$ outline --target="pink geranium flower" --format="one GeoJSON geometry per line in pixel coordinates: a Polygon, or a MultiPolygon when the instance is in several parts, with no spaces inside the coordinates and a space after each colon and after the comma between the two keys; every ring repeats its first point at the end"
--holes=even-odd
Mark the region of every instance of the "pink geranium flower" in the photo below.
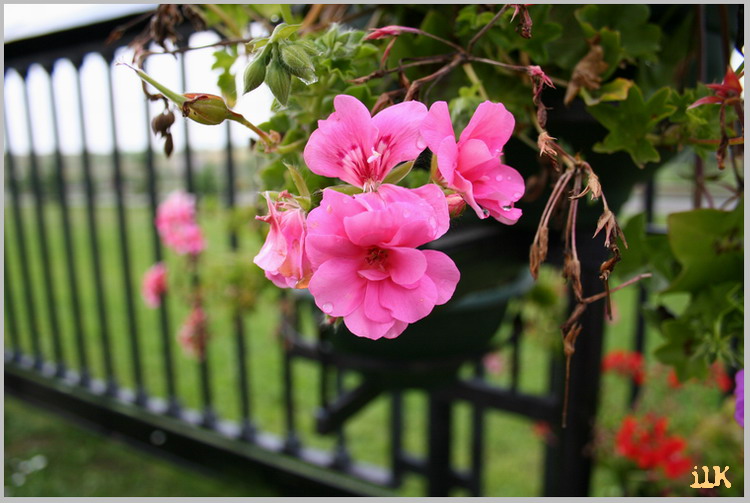
{"type": "Polygon", "coordinates": [[[204,310],[200,307],[194,307],[181,327],[178,334],[178,341],[184,352],[190,356],[201,359],[204,357],[207,340],[207,318],[204,310]]]}
{"type": "Polygon", "coordinates": [[[419,144],[419,127],[428,112],[424,104],[414,101],[405,102],[384,109],[373,117],[362,103],[352,96],[339,95],[334,98],[335,112],[326,119],[318,122],[318,129],[313,132],[304,150],[304,159],[311,171],[320,175],[339,178],[346,182],[361,188],[374,189],[380,184],[393,167],[402,162],[415,159],[425,147],[419,144]]]}
{"type": "Polygon", "coordinates": [[[504,165],[500,160],[503,147],[512,134],[515,122],[513,117],[502,104],[487,101],[479,105],[469,123],[456,141],[447,105],[443,100],[433,104],[421,127],[421,133],[429,148],[437,157],[439,171],[448,186],[460,193],[480,218],[491,216],[504,224],[515,224],[523,212],[513,204],[521,198],[525,190],[523,178],[514,168],[504,165]]]}
{"type": "Polygon", "coordinates": [[[428,315],[436,305],[445,304],[454,293],[460,274],[452,260],[440,251],[415,249],[445,234],[450,224],[446,200],[440,188],[431,184],[412,190],[384,183],[378,191],[349,196],[331,189],[324,189],[322,203],[308,214],[307,253],[315,270],[308,287],[318,307],[329,316],[342,317],[347,328],[356,335],[373,339],[398,337],[408,325],[428,315]]]}
{"type": "Polygon", "coordinates": [[[273,201],[266,195],[268,210],[268,215],[255,218],[269,223],[271,227],[264,244],[253,261],[265,271],[266,277],[276,285],[282,288],[306,288],[312,272],[310,262],[305,253],[304,245],[307,232],[304,212],[299,205],[288,192],[284,191],[279,196],[278,201],[273,201]]]}
{"type": "Polygon", "coordinates": [[[202,233],[195,219],[195,196],[181,191],[175,191],[164,201],[158,206],[155,222],[159,234],[165,245],[179,254],[199,255],[205,247],[202,233]]]}
{"type": "Polygon", "coordinates": [[[147,306],[151,308],[159,307],[161,303],[162,297],[167,290],[166,273],[166,268],[163,263],[159,262],[151,266],[144,275],[142,285],[142,295],[147,306]]]}

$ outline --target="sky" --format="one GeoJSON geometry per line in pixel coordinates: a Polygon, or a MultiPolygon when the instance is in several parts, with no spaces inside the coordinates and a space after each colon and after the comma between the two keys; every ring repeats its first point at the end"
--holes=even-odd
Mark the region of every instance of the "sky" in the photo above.
{"type": "MultiPolygon", "coordinates": [[[[72,5],[40,5],[4,4],[4,41],[23,38],[149,9],[153,5],[72,5]]],[[[115,93],[115,111],[118,147],[123,151],[143,152],[149,133],[158,150],[164,142],[146,130],[145,104],[139,78],[130,68],[120,65],[109,68],[115,93]]],[[[87,148],[90,152],[106,154],[111,150],[112,140],[109,99],[107,92],[107,65],[100,56],[91,53],[84,61],[81,71],[83,81],[84,103],[87,148]]],[[[181,83],[179,62],[169,55],[154,56],[147,62],[146,71],[159,81],[176,91],[220,94],[216,81],[218,73],[210,68],[213,62],[212,49],[190,51],[186,56],[186,84],[181,83]]],[[[51,82],[55,97],[61,153],[74,155],[81,152],[80,130],[75,68],[69,61],[59,61],[52,71],[51,82]]],[[[55,148],[50,101],[50,76],[38,66],[30,68],[27,81],[31,112],[34,151],[40,154],[51,154],[55,148]]],[[[23,155],[29,151],[28,125],[25,112],[25,93],[22,80],[14,71],[5,74],[4,88],[8,138],[8,146],[13,153],[23,155]]],[[[265,85],[239,99],[234,109],[256,124],[270,117],[271,94],[265,85]]],[[[204,126],[188,121],[191,148],[198,149],[222,149],[226,141],[226,128],[222,126],[204,126]]],[[[238,146],[246,146],[253,135],[245,127],[232,123],[232,142],[238,146]]],[[[206,32],[194,35],[189,41],[192,46],[204,45],[219,41],[218,35],[206,32]]],[[[176,150],[182,150],[184,143],[184,129],[180,123],[186,121],[178,115],[178,122],[172,127],[176,150]]],[[[132,51],[123,49],[116,54],[115,61],[131,62],[132,51]]],[[[240,56],[234,68],[240,80],[247,58],[240,56]]],[[[151,104],[150,118],[162,111],[161,103],[151,104]]]]}

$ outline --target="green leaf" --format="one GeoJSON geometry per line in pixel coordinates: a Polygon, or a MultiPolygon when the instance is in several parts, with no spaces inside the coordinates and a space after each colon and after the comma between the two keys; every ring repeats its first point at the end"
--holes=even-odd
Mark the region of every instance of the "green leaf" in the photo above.
{"type": "Polygon", "coordinates": [[[287,39],[297,32],[302,25],[300,24],[296,24],[290,25],[286,23],[281,23],[275,27],[272,33],[270,38],[270,42],[275,42],[287,39]]]}
{"type": "Polygon", "coordinates": [[[588,39],[605,28],[619,32],[620,34],[623,57],[631,61],[644,60],[656,60],[656,53],[660,50],[661,29],[656,25],[648,22],[650,10],[648,5],[642,4],[623,5],[619,4],[610,4],[606,5],[588,5],[577,11],[576,16],[588,39]]]}
{"type": "Polygon", "coordinates": [[[298,191],[299,195],[303,197],[310,198],[310,192],[304,179],[298,168],[290,164],[284,163],[298,191]]]}
{"type": "Polygon", "coordinates": [[[409,161],[401,164],[392,169],[384,179],[383,183],[393,184],[397,184],[409,174],[414,164],[414,161],[409,161]]]}
{"type": "Polygon", "coordinates": [[[593,116],[608,129],[609,133],[602,142],[595,144],[593,148],[595,152],[610,153],[621,151],[625,151],[629,153],[636,164],[641,168],[647,162],[655,162],[660,160],[659,154],[647,138],[657,124],[675,111],[675,107],[667,103],[670,93],[670,88],[662,88],[645,102],[640,89],[637,85],[632,85],[629,89],[627,99],[614,105],[601,103],[587,109],[593,116]]]}
{"type": "Polygon", "coordinates": [[[602,86],[598,90],[588,91],[585,87],[580,89],[580,93],[587,105],[592,106],[602,102],[621,101],[626,99],[630,88],[634,83],[633,81],[619,77],[614,80],[602,86]]]}
{"type": "Polygon", "coordinates": [[[237,98],[237,93],[235,77],[231,69],[237,58],[237,53],[235,48],[228,48],[216,51],[213,54],[215,60],[211,68],[222,70],[217,81],[218,86],[221,90],[222,96],[230,108],[235,105],[237,98]]]}
{"type": "Polygon", "coordinates": [[[669,287],[668,291],[673,292],[680,291],[697,292],[719,282],[741,278],[743,273],[743,204],[739,204],[732,212],[710,209],[703,209],[671,214],[668,218],[668,234],[670,246],[674,255],[683,268],[669,287]]]}

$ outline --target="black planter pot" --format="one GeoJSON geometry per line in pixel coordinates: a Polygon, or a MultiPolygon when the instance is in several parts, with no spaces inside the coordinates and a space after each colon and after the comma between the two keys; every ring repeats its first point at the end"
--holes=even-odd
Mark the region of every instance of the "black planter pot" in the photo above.
{"type": "Polygon", "coordinates": [[[348,331],[343,323],[323,327],[323,337],[333,353],[345,357],[350,367],[363,372],[371,383],[382,388],[431,387],[453,381],[462,363],[480,357],[491,349],[492,340],[505,317],[509,301],[520,296],[532,286],[533,280],[529,273],[526,259],[532,235],[492,221],[480,221],[471,213],[453,221],[451,230],[441,239],[431,244],[430,248],[444,251],[456,262],[462,276],[453,298],[445,305],[437,306],[429,316],[411,325],[398,338],[375,340],[359,337],[348,331]]]}

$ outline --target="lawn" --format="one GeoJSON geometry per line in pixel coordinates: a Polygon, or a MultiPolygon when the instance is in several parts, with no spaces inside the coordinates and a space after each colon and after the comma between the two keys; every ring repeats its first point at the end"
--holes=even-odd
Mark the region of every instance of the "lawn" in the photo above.
{"type": "MultiPolygon", "coordinates": [[[[486,464],[484,481],[485,493],[492,496],[528,496],[541,494],[544,446],[531,421],[513,415],[493,411],[486,414],[486,464]]],[[[282,353],[276,334],[277,309],[272,293],[260,297],[256,311],[245,317],[253,420],[261,431],[283,434],[282,353]]],[[[116,213],[113,207],[102,206],[96,212],[110,337],[112,342],[116,378],[122,386],[132,388],[134,383],[116,213]]],[[[212,339],[208,351],[215,410],[223,418],[236,420],[240,417],[235,343],[229,310],[208,300],[212,339]]],[[[85,337],[93,377],[104,378],[97,306],[85,208],[73,206],[71,216],[85,337]]],[[[49,236],[48,250],[53,272],[55,301],[66,363],[72,368],[77,368],[75,337],[59,210],[52,204],[44,206],[49,236]]],[[[387,429],[389,402],[382,396],[347,424],[346,435],[353,459],[387,467],[389,456],[387,429]]],[[[147,393],[162,397],[166,395],[158,312],[146,308],[139,296],[136,300],[137,326],[147,393]]],[[[314,412],[318,404],[318,366],[300,361],[294,368],[296,384],[297,421],[304,444],[327,449],[334,445],[335,438],[314,434],[314,412]]],[[[52,358],[51,331],[41,272],[40,245],[35,232],[33,208],[25,206],[22,212],[26,227],[27,253],[44,356],[52,358]]],[[[171,297],[169,305],[178,400],[187,408],[200,409],[201,404],[198,363],[182,353],[173,336],[187,311],[171,297]]],[[[522,345],[520,390],[530,393],[544,393],[548,380],[549,342],[559,337],[553,326],[551,331],[526,338],[522,345]]],[[[145,207],[131,206],[127,214],[133,285],[137,294],[141,275],[153,262],[149,210],[145,207]]],[[[6,208],[6,275],[9,275],[24,353],[32,350],[19,266],[20,261],[11,209],[6,208]]],[[[404,437],[406,448],[415,455],[426,453],[426,398],[417,391],[405,393],[406,419],[404,437]]],[[[620,321],[609,326],[605,348],[630,347],[635,313],[635,288],[614,295],[620,321]]],[[[613,425],[625,409],[627,387],[622,381],[606,377],[601,422],[613,425]]],[[[205,213],[201,221],[209,243],[208,253],[217,257],[229,253],[225,218],[217,211],[205,213]]],[[[470,408],[460,404],[455,409],[456,428],[454,455],[458,467],[469,466],[470,408]]],[[[67,487],[30,483],[24,490],[30,495],[105,495],[105,489],[84,488],[72,469],[67,487]]],[[[593,494],[612,494],[614,483],[607,471],[595,471],[593,494]]],[[[242,259],[250,262],[258,245],[248,233],[241,236],[242,259]]],[[[402,495],[421,495],[424,490],[421,478],[407,476],[402,495]]],[[[718,398],[686,390],[686,398],[711,407],[718,398]]],[[[168,484],[160,487],[143,485],[143,495],[182,495],[168,492],[168,484]]],[[[91,452],[119,448],[100,441],[90,447],[91,452]]],[[[16,428],[6,432],[6,446],[24,432],[16,428]]],[[[5,419],[16,414],[38,415],[11,405],[5,419]]],[[[497,383],[507,383],[509,378],[507,370],[489,378],[497,383]]],[[[11,456],[31,456],[31,451],[10,455],[6,449],[6,468],[11,456]]],[[[194,494],[209,494],[215,486],[207,485],[194,494]]],[[[94,458],[82,457],[81,470],[94,458]]],[[[649,346],[658,343],[658,335],[649,337],[649,346]]],[[[684,421],[697,421],[698,410],[684,421]]],[[[243,492],[242,486],[225,490],[243,492]]],[[[39,431],[46,431],[40,419],[39,431]]],[[[229,494],[218,490],[215,495],[229,494]]]]}

